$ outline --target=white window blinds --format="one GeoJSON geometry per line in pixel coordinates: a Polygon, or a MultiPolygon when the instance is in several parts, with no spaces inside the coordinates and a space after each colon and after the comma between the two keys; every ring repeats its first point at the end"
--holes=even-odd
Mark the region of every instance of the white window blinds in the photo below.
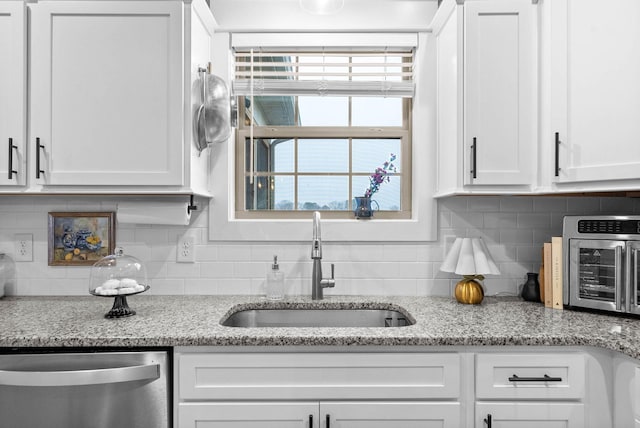
{"type": "Polygon", "coordinates": [[[321,48],[304,48],[283,49],[256,47],[234,49],[235,67],[235,75],[233,83],[233,91],[236,96],[266,96],[270,95],[289,96],[300,95],[333,96],[412,97],[414,92],[413,72],[414,64],[413,60],[414,52],[413,48],[359,48],[355,50],[321,48]]]}

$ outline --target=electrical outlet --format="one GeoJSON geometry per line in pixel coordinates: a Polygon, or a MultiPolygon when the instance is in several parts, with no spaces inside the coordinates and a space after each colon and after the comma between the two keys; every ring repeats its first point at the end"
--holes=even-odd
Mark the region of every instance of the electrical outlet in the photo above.
{"type": "Polygon", "coordinates": [[[177,262],[182,263],[195,263],[195,240],[193,236],[188,236],[186,235],[178,238],[177,249],[177,262]]]}
{"type": "Polygon", "coordinates": [[[22,234],[15,234],[14,237],[15,255],[14,260],[17,262],[24,262],[33,261],[33,235],[29,233],[22,234]]]}

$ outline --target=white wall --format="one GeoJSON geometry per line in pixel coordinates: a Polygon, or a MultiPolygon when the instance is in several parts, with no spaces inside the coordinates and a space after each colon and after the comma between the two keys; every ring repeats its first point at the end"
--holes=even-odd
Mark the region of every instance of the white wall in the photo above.
{"type": "MultiPolygon", "coordinates": [[[[541,245],[553,235],[560,235],[563,214],[640,214],[640,200],[621,198],[551,197],[454,197],[439,201],[438,241],[427,243],[369,243],[365,244],[325,243],[323,248],[325,275],[329,273],[329,263],[336,263],[337,286],[325,294],[410,295],[451,295],[452,286],[457,282],[456,275],[438,272],[449,236],[483,236],[501,269],[501,275],[485,279],[488,295],[500,292],[516,293],[527,271],[538,271],[541,255],[541,245]]],[[[202,201],[201,209],[193,214],[190,226],[124,225],[118,224],[116,228],[116,244],[145,263],[152,288],[148,293],[159,294],[258,294],[262,290],[265,274],[270,265],[273,254],[278,254],[281,267],[286,276],[290,294],[310,294],[311,261],[310,256],[311,224],[304,241],[272,245],[257,243],[213,243],[207,241],[208,231],[206,204],[202,201]],[[186,232],[196,236],[197,263],[176,263],[176,240],[186,232]]],[[[117,201],[96,197],[3,196],[0,200],[0,252],[14,253],[13,238],[15,233],[32,233],[34,237],[34,262],[15,262],[16,282],[7,287],[6,294],[23,295],[87,295],[90,267],[50,267],[47,263],[47,220],[49,211],[114,211],[117,201]]]]}

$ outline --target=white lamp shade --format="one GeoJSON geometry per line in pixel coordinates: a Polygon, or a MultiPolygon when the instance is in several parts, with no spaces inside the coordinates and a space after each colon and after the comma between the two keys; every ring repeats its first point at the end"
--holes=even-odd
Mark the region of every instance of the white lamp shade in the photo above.
{"type": "Polygon", "coordinates": [[[484,241],[480,238],[456,238],[441,267],[440,270],[446,272],[452,272],[463,275],[475,275],[500,274],[499,270],[492,258],[484,241]]]}

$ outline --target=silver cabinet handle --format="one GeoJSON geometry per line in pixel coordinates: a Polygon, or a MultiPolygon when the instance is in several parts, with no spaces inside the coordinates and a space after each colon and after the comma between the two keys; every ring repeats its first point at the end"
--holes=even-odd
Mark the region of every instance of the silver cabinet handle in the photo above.
{"type": "Polygon", "coordinates": [[[0,385],[13,386],[73,386],[107,384],[126,382],[141,380],[156,379],[160,377],[160,364],[144,365],[103,369],[60,371],[22,371],[0,370],[0,385]]]}

